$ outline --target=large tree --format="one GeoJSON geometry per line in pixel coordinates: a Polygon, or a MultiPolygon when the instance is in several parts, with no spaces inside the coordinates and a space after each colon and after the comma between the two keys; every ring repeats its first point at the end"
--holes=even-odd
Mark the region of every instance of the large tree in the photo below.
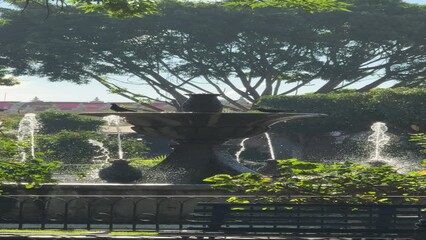
{"type": "MultiPolygon", "coordinates": [[[[159,1],[153,0],[98,0],[94,1],[82,0],[4,0],[17,6],[18,4],[24,11],[31,5],[44,6],[48,17],[51,13],[52,7],[61,10],[63,10],[66,6],[71,5],[75,6],[87,12],[96,12],[118,17],[140,17],[157,12],[159,1]]],[[[338,0],[225,0],[220,2],[221,5],[231,7],[239,7],[262,8],[266,7],[287,8],[310,12],[335,11],[347,11],[348,3],[338,0]]]]}
{"type": "MultiPolygon", "coordinates": [[[[6,75],[10,72],[1,64],[1,54],[0,57],[0,86],[11,86],[15,85],[19,83],[17,79],[15,77],[6,75]]],[[[0,26],[8,23],[7,22],[5,19],[0,19],[0,26]]]]}
{"type": "Polygon", "coordinates": [[[356,0],[353,5],[351,14],[330,14],[325,18],[315,18],[318,23],[323,26],[326,41],[321,42],[320,55],[324,59],[323,72],[321,79],[327,81],[317,92],[325,93],[363,81],[368,82],[360,87],[359,91],[368,91],[386,82],[393,82],[394,87],[404,86],[408,87],[425,86],[426,74],[426,52],[425,48],[426,30],[426,6],[407,5],[398,0],[380,0],[376,1],[356,0]]]}
{"type": "Polygon", "coordinates": [[[97,80],[115,92],[136,100],[147,100],[149,96],[139,93],[134,94],[109,77],[116,74],[131,76],[131,81],[146,84],[146,88],[151,88],[167,102],[178,108],[186,98],[185,93],[198,92],[212,92],[219,93],[238,107],[244,110],[228,93],[233,92],[250,102],[254,102],[261,96],[293,93],[315,81],[324,81],[318,92],[324,93],[357,83],[361,84],[360,90],[365,91],[386,82],[392,82],[397,86],[424,86],[426,64],[424,43],[425,35],[425,7],[406,4],[398,0],[354,0],[350,12],[331,12],[310,14],[275,8],[267,8],[254,10],[225,8],[218,4],[180,4],[173,2],[164,2],[159,6],[159,13],[139,19],[118,20],[94,14],[83,14],[72,9],[63,14],[50,16],[47,20],[34,21],[44,13],[44,9],[34,9],[21,14],[11,10],[4,10],[4,15],[11,19],[9,24],[0,28],[0,55],[7,65],[14,68],[16,74],[36,74],[49,77],[53,82],[65,80],[81,83],[91,80],[97,80]]]}

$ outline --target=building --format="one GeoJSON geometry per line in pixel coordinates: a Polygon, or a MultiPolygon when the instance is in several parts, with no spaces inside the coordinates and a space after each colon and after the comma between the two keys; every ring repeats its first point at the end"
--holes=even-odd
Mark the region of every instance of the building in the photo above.
{"type": "MultiPolygon", "coordinates": [[[[32,101],[28,102],[6,101],[0,101],[0,111],[20,113],[26,113],[41,112],[50,110],[54,110],[70,112],[98,112],[109,111],[110,105],[112,103],[104,102],[96,98],[92,101],[88,102],[45,102],[41,100],[36,96],[32,101]]],[[[137,103],[131,102],[114,102],[122,107],[139,111],[144,111],[145,107],[137,103]]],[[[170,106],[164,103],[153,103],[152,105],[158,108],[169,111],[169,110],[173,110],[170,106]]]]}

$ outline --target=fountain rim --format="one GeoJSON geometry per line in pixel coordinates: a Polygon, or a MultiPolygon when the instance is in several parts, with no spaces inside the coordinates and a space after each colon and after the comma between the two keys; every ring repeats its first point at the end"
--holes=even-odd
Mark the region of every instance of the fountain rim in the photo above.
{"type": "Polygon", "coordinates": [[[192,96],[214,96],[218,97],[222,95],[221,94],[209,93],[187,93],[183,95],[192,96]]]}

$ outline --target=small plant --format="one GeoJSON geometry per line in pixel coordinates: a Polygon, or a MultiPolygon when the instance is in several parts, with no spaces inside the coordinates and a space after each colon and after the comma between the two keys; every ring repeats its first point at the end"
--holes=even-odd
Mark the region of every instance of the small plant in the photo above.
{"type": "Polygon", "coordinates": [[[157,156],[151,159],[146,159],[136,158],[130,159],[130,165],[134,167],[141,168],[146,167],[150,168],[153,167],[163,161],[167,156],[165,155],[159,155],[161,156],[157,156]]]}
{"type": "Polygon", "coordinates": [[[424,133],[419,133],[417,134],[412,134],[411,137],[410,141],[416,142],[417,145],[420,146],[421,150],[420,151],[424,153],[426,153],[426,134],[424,133]]]}

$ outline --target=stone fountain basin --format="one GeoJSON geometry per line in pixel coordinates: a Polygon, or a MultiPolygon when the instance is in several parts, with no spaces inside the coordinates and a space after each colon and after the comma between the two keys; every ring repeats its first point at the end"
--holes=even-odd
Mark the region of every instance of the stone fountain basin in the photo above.
{"type": "Polygon", "coordinates": [[[117,115],[125,118],[128,123],[134,125],[133,129],[137,132],[143,134],[162,137],[182,141],[194,141],[223,142],[229,139],[242,138],[253,136],[267,131],[269,126],[281,122],[291,120],[308,118],[325,116],[324,114],[306,113],[274,113],[254,112],[232,113],[209,112],[205,113],[195,112],[165,112],[147,113],[143,112],[107,113],[100,113],[92,112],[90,113],[82,113],[81,115],[95,116],[102,117],[110,115],[117,115]]]}

